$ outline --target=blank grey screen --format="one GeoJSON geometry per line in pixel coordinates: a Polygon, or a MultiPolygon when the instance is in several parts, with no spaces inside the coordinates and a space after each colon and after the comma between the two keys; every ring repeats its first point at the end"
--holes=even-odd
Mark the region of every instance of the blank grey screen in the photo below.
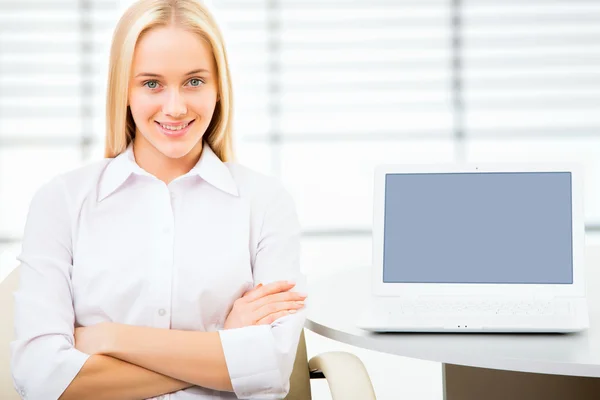
{"type": "Polygon", "coordinates": [[[393,283],[445,283],[568,284],[573,282],[572,255],[572,223],[571,172],[520,172],[516,173],[449,173],[387,174],[385,184],[383,281],[393,283]]]}

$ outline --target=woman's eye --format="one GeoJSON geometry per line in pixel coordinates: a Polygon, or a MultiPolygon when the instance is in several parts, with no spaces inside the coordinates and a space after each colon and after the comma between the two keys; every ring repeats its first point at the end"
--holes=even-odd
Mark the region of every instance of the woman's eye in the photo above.
{"type": "Polygon", "coordinates": [[[158,87],[158,83],[155,81],[148,81],[144,83],[144,85],[151,89],[156,89],[158,87]]]}
{"type": "Polygon", "coordinates": [[[203,83],[200,79],[194,78],[190,80],[189,83],[192,87],[196,87],[201,85],[203,83]]]}

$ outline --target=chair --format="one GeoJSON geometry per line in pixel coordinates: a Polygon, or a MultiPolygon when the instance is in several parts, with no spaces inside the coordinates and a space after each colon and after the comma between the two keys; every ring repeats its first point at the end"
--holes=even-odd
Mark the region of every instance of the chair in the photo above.
{"type": "Polygon", "coordinates": [[[348,352],[328,352],[317,355],[307,361],[307,353],[304,332],[302,332],[290,381],[290,390],[285,400],[311,400],[310,379],[326,379],[331,393],[332,400],[377,400],[368,374],[364,365],[358,357],[348,352]]]}
{"type": "Polygon", "coordinates": [[[18,268],[10,273],[3,281],[0,281],[0,399],[5,400],[17,400],[21,398],[14,389],[10,369],[10,351],[9,344],[14,338],[14,305],[13,292],[17,289],[18,283],[18,268]]]}
{"type": "MultiPolygon", "coordinates": [[[[367,372],[363,364],[355,355],[344,352],[329,352],[317,355],[308,362],[304,332],[302,332],[290,382],[290,390],[285,400],[311,400],[310,379],[327,379],[333,400],[346,400],[350,399],[375,400],[375,394],[367,372]]],[[[9,344],[14,338],[14,305],[13,292],[18,288],[19,274],[18,266],[0,284],[0,400],[16,400],[20,399],[13,386],[10,368],[10,353],[9,344]]]]}

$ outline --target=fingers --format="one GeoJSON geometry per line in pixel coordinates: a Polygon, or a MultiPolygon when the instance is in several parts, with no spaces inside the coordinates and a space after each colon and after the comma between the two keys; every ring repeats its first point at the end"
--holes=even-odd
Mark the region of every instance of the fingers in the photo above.
{"type": "Polygon", "coordinates": [[[277,319],[290,314],[296,313],[300,309],[304,307],[304,301],[280,301],[266,304],[253,312],[254,317],[252,318],[256,321],[255,325],[269,324],[277,319]]]}
{"type": "Polygon", "coordinates": [[[247,301],[251,302],[268,295],[283,292],[289,290],[295,286],[295,282],[283,281],[277,281],[275,282],[269,283],[259,287],[258,286],[252,290],[248,292],[243,296],[247,301]]]}
{"type": "Polygon", "coordinates": [[[258,299],[253,302],[252,305],[254,309],[258,309],[268,304],[285,302],[298,301],[302,301],[306,299],[306,294],[290,291],[285,292],[272,294],[266,296],[258,299]]]}
{"type": "Polygon", "coordinates": [[[277,281],[266,284],[259,284],[255,287],[245,292],[242,296],[235,300],[224,324],[225,329],[230,329],[248,326],[272,323],[274,321],[283,316],[294,313],[305,305],[302,301],[308,296],[295,292],[289,292],[295,286],[295,282],[285,281],[277,281]]]}
{"type": "Polygon", "coordinates": [[[293,314],[297,312],[297,311],[293,309],[291,310],[284,310],[271,314],[268,315],[256,322],[255,325],[265,325],[270,324],[272,323],[278,319],[288,315],[293,314]]]}
{"type": "Polygon", "coordinates": [[[296,310],[304,307],[304,301],[287,301],[283,302],[275,302],[267,304],[255,310],[254,315],[254,320],[260,320],[271,314],[280,313],[278,312],[289,310],[296,310]]]}
{"type": "Polygon", "coordinates": [[[257,286],[249,290],[242,295],[242,297],[246,297],[251,293],[264,285],[262,283],[261,284],[260,282],[257,286]]]}

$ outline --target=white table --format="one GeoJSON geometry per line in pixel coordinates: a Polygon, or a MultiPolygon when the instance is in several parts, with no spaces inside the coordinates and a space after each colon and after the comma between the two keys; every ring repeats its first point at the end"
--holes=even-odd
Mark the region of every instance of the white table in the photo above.
{"type": "Polygon", "coordinates": [[[480,334],[466,333],[454,334],[390,333],[380,334],[367,332],[355,326],[356,312],[369,294],[371,281],[369,269],[364,267],[342,272],[321,280],[310,282],[309,289],[310,302],[306,327],[315,333],[350,345],[391,354],[443,363],[444,392],[446,400],[497,399],[572,399],[577,400],[600,399],[600,319],[600,247],[586,248],[586,271],[588,302],[590,307],[590,329],[582,333],[570,334],[480,334]]]}

